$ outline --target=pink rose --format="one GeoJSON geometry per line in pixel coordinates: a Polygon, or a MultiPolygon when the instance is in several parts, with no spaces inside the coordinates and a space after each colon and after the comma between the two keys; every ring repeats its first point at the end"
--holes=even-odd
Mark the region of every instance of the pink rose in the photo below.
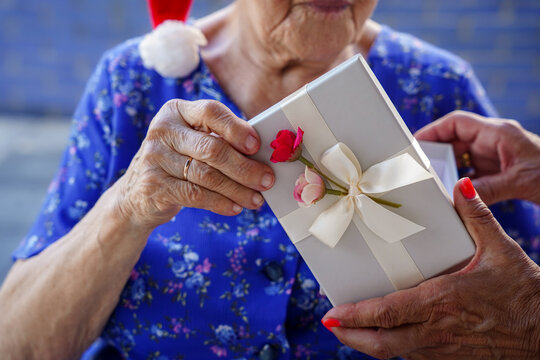
{"type": "Polygon", "coordinates": [[[304,174],[300,175],[296,182],[293,194],[294,198],[298,202],[300,207],[308,207],[315,203],[322,198],[325,194],[325,185],[323,180],[317,173],[306,166],[304,174]]]}

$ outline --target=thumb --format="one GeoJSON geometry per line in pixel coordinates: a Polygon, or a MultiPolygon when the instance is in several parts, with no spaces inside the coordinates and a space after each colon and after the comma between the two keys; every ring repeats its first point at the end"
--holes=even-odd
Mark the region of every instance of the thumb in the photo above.
{"type": "Polygon", "coordinates": [[[454,188],[454,197],[455,207],[460,217],[477,246],[478,250],[483,249],[497,239],[505,238],[505,233],[487,206],[478,195],[470,179],[468,178],[463,178],[458,181],[454,188]]]}
{"type": "Polygon", "coordinates": [[[485,176],[477,178],[472,181],[480,197],[486,204],[491,205],[497,202],[510,199],[514,197],[512,193],[511,193],[515,186],[510,186],[508,177],[506,173],[497,173],[499,174],[485,176]]]}

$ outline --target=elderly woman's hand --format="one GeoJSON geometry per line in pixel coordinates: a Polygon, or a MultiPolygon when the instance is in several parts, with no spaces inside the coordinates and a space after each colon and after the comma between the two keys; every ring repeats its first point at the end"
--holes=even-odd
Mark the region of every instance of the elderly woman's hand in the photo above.
{"type": "Polygon", "coordinates": [[[122,213],[136,223],[154,227],[168,221],[183,207],[193,207],[205,209],[224,215],[234,215],[239,213],[243,207],[253,209],[260,207],[264,200],[259,192],[273,186],[274,176],[269,166],[248,158],[244,154],[254,154],[259,148],[259,139],[257,133],[248,123],[237,117],[224,105],[215,101],[195,101],[171,100],[164,105],[152,121],[146,137],[124,176],[115,185],[119,191],[118,207],[122,213]],[[186,165],[191,156],[193,160],[186,165]]]}
{"type": "Polygon", "coordinates": [[[475,173],[473,182],[481,198],[489,205],[499,201],[516,198],[533,201],[540,204],[540,137],[523,129],[519,123],[513,120],[495,119],[486,118],[476,114],[459,111],[455,111],[419,130],[415,135],[420,140],[447,142],[452,143],[458,160],[466,151],[470,154],[475,173]]]}
{"type": "Polygon", "coordinates": [[[454,195],[456,208],[477,246],[476,254],[468,265],[460,271],[428,280],[416,287],[396,292],[383,297],[340,306],[330,310],[322,321],[343,343],[368,354],[380,358],[399,356],[411,359],[537,359],[540,355],[540,269],[501,228],[487,207],[476,194],[470,180],[464,178],[455,186],[454,195]]]}

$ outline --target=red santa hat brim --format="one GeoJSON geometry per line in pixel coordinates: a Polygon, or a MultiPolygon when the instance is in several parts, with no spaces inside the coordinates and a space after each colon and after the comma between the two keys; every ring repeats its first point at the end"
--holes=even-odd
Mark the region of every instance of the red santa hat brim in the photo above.
{"type": "Polygon", "coordinates": [[[159,25],[166,20],[176,20],[185,21],[187,18],[192,5],[193,0],[148,0],[148,5],[152,23],[153,27],[155,28],[159,25]]]}

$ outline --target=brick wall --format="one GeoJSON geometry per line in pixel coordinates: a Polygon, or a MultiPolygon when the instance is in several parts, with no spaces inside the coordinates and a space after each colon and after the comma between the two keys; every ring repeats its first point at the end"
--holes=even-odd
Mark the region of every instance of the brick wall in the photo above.
{"type": "MultiPolygon", "coordinates": [[[[67,114],[71,113],[89,74],[103,51],[124,39],[144,33],[150,28],[144,0],[45,0],[0,0],[0,113],[67,114]]],[[[502,116],[516,118],[528,128],[540,134],[540,0],[381,0],[374,18],[397,29],[411,33],[456,53],[470,61],[502,116]]],[[[197,0],[192,15],[199,16],[224,5],[228,0],[197,0]]]]}

